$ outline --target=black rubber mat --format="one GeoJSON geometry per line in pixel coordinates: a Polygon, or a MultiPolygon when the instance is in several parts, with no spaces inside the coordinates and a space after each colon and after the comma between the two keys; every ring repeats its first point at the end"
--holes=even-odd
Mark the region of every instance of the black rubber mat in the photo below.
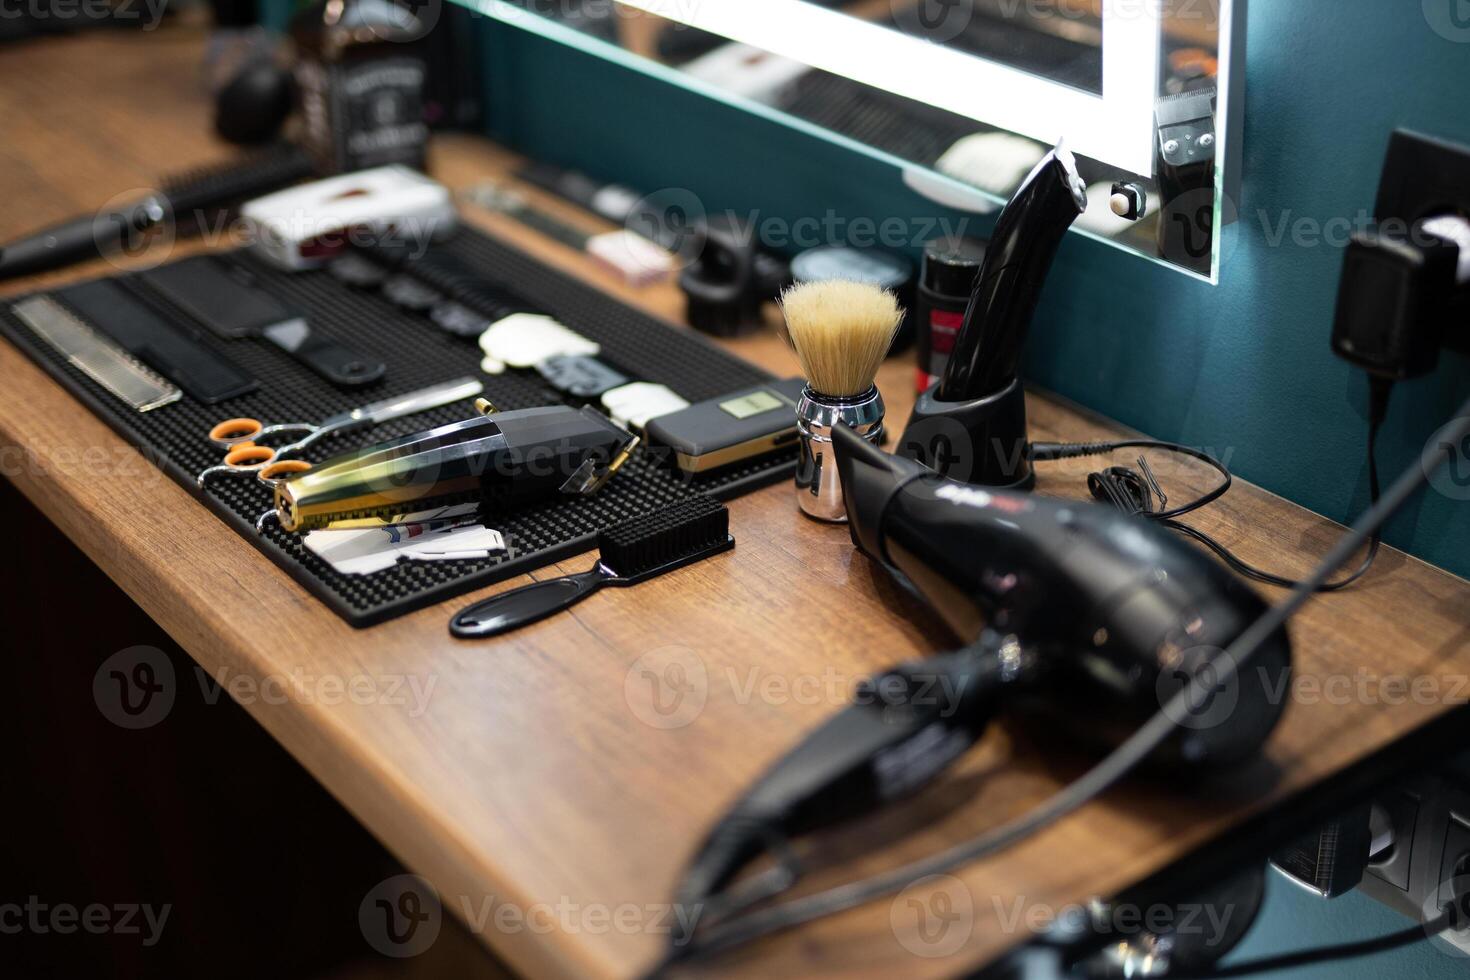
{"type": "MultiPolygon", "coordinates": [[[[1,306],[0,331],[145,455],[353,626],[367,626],[588,550],[603,527],[668,505],[699,490],[726,499],[791,475],[795,451],[718,471],[692,482],[638,455],[594,498],[561,498],[499,515],[490,523],[504,534],[509,553],[488,559],[403,563],[370,575],[343,576],[304,548],[299,537],[272,527],[258,535],[254,521],[270,507],[271,490],[252,476],[214,479],[203,492],[196,485],[197,474],[223,457],[205,435],[217,421],[244,415],[270,423],[315,422],[365,403],[466,375],[481,379],[487,397],[502,411],[558,403],[561,399],[535,372],[511,371],[495,377],[481,373],[479,345],[439,330],[426,316],[400,309],[376,290],[350,288],[325,270],[289,274],[268,268],[240,252],[224,260],[247,263],[265,288],[308,312],[314,329],[388,365],[383,381],[350,391],[335,387],[286,354],[263,341],[202,339],[261,380],[258,391],[209,407],[190,398],[138,415],[44,344],[1,306]]],[[[603,346],[602,359],[633,379],[664,383],[693,403],[771,379],[766,372],[725,352],[699,336],[658,321],[502,243],[469,229],[437,248],[471,266],[489,282],[533,309],[545,311],[603,346]]],[[[304,455],[318,461],[346,450],[468,417],[473,410],[468,402],[389,422],[371,430],[321,442],[304,455]]]]}

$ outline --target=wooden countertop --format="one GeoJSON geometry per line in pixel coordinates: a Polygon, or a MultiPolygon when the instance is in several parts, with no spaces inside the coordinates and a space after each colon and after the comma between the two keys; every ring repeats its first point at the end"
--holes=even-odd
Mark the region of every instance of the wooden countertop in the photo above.
{"type": "MultiPolygon", "coordinates": [[[[661,912],[695,844],[745,784],[842,703],[858,677],[950,644],[874,565],[854,551],[846,532],[802,519],[783,484],[732,503],[736,551],[632,590],[614,590],[500,642],[454,642],[445,623],[469,596],[361,632],[350,628],[133,451],[8,344],[0,344],[0,440],[8,477],[210,672],[282,680],[288,699],[251,699],[247,709],[405,863],[434,882],[446,907],[468,920],[504,904],[552,913],[515,929],[482,919],[481,938],[520,971],[535,975],[630,977],[651,964],[660,951],[661,912]],[[418,684],[426,703],[327,703],[315,680],[364,676],[418,684]],[[651,706],[648,680],[685,672],[676,728],[651,706]]],[[[1011,915],[1119,893],[1243,826],[1291,830],[1286,814],[1330,802],[1335,777],[1399,764],[1392,746],[1462,705],[1470,666],[1470,584],[1388,548],[1359,588],[1314,602],[1294,623],[1298,693],[1261,762],[1226,783],[1186,790],[1136,781],[1009,852],[956,873],[972,909],[962,944],[943,957],[916,941],[911,907],[882,900],[702,966],[696,972],[949,976],[988,962],[1027,937],[1011,915]],[[1305,685],[1362,674],[1433,679],[1444,697],[1311,698],[1305,685]]],[[[230,153],[210,136],[199,80],[200,37],[179,28],[146,35],[100,34],[14,46],[1,51],[0,240],[97,206],[164,173],[230,153]]],[[[999,726],[947,784],[882,822],[885,829],[923,827],[903,843],[867,854],[861,826],[832,845],[849,862],[816,880],[832,881],[936,850],[1026,809],[1077,773],[1080,761],[1041,751],[1021,730],[999,726]]],[[[1223,502],[1197,515],[1197,524],[1252,561],[1300,575],[1340,532],[1336,524],[1240,483],[1223,502]]],[[[575,252],[465,207],[475,221],[671,320],[681,309],[674,290],[618,288],[575,252]]],[[[439,137],[431,170],[455,187],[505,171],[513,158],[481,139],[439,137]]],[[[1115,430],[1039,395],[1031,399],[1034,438],[1091,439],[1115,430]]],[[[774,372],[793,373],[794,361],[770,332],[729,345],[774,372]]],[[[911,399],[911,366],[891,361],[881,377],[893,420],[905,419],[911,399]]],[[[1086,463],[1044,467],[1041,492],[1079,495],[1086,463]]],[[[1159,474],[1179,488],[1208,478],[1182,466],[1159,474]]],[[[586,568],[586,556],[536,575],[586,568]]],[[[34,287],[35,280],[2,284],[7,295],[34,287]]]]}

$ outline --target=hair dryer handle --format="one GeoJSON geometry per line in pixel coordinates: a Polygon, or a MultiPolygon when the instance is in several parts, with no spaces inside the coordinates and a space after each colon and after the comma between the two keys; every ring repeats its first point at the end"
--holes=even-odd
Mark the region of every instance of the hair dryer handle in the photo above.
{"type": "Polygon", "coordinates": [[[694,905],[717,893],[747,862],[781,839],[834,825],[916,792],[933,781],[980,738],[992,717],[1000,710],[1000,691],[1029,675],[1029,660],[1011,639],[986,631],[972,648],[905,664],[858,684],[853,703],[835,715],[762,776],[713,830],[694,859],[679,890],[679,901],[694,905]]]}

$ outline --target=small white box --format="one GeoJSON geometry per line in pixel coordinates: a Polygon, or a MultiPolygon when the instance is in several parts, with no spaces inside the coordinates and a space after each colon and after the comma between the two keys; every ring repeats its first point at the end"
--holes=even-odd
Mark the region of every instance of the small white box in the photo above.
{"type": "Polygon", "coordinates": [[[390,165],[328,178],[277,192],[248,202],[241,209],[253,250],[276,266],[292,271],[316,267],[333,257],[360,235],[364,241],[385,239],[411,244],[425,244],[448,233],[457,225],[457,216],[450,191],[438,182],[403,165],[390,165]]]}

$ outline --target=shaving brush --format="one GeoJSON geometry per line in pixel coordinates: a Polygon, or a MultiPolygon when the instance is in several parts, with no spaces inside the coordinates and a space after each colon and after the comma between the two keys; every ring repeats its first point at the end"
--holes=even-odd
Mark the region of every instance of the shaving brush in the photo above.
{"type": "Polygon", "coordinates": [[[802,512],[816,519],[836,523],[848,520],[841,484],[832,453],[832,428],[843,422],[875,446],[883,442],[884,403],[874,381],[878,369],[888,351],[904,314],[894,295],[870,283],[836,280],[802,283],[785,291],[781,298],[786,337],[800,361],[807,383],[797,407],[800,452],[796,477],[797,499],[802,512]]]}

